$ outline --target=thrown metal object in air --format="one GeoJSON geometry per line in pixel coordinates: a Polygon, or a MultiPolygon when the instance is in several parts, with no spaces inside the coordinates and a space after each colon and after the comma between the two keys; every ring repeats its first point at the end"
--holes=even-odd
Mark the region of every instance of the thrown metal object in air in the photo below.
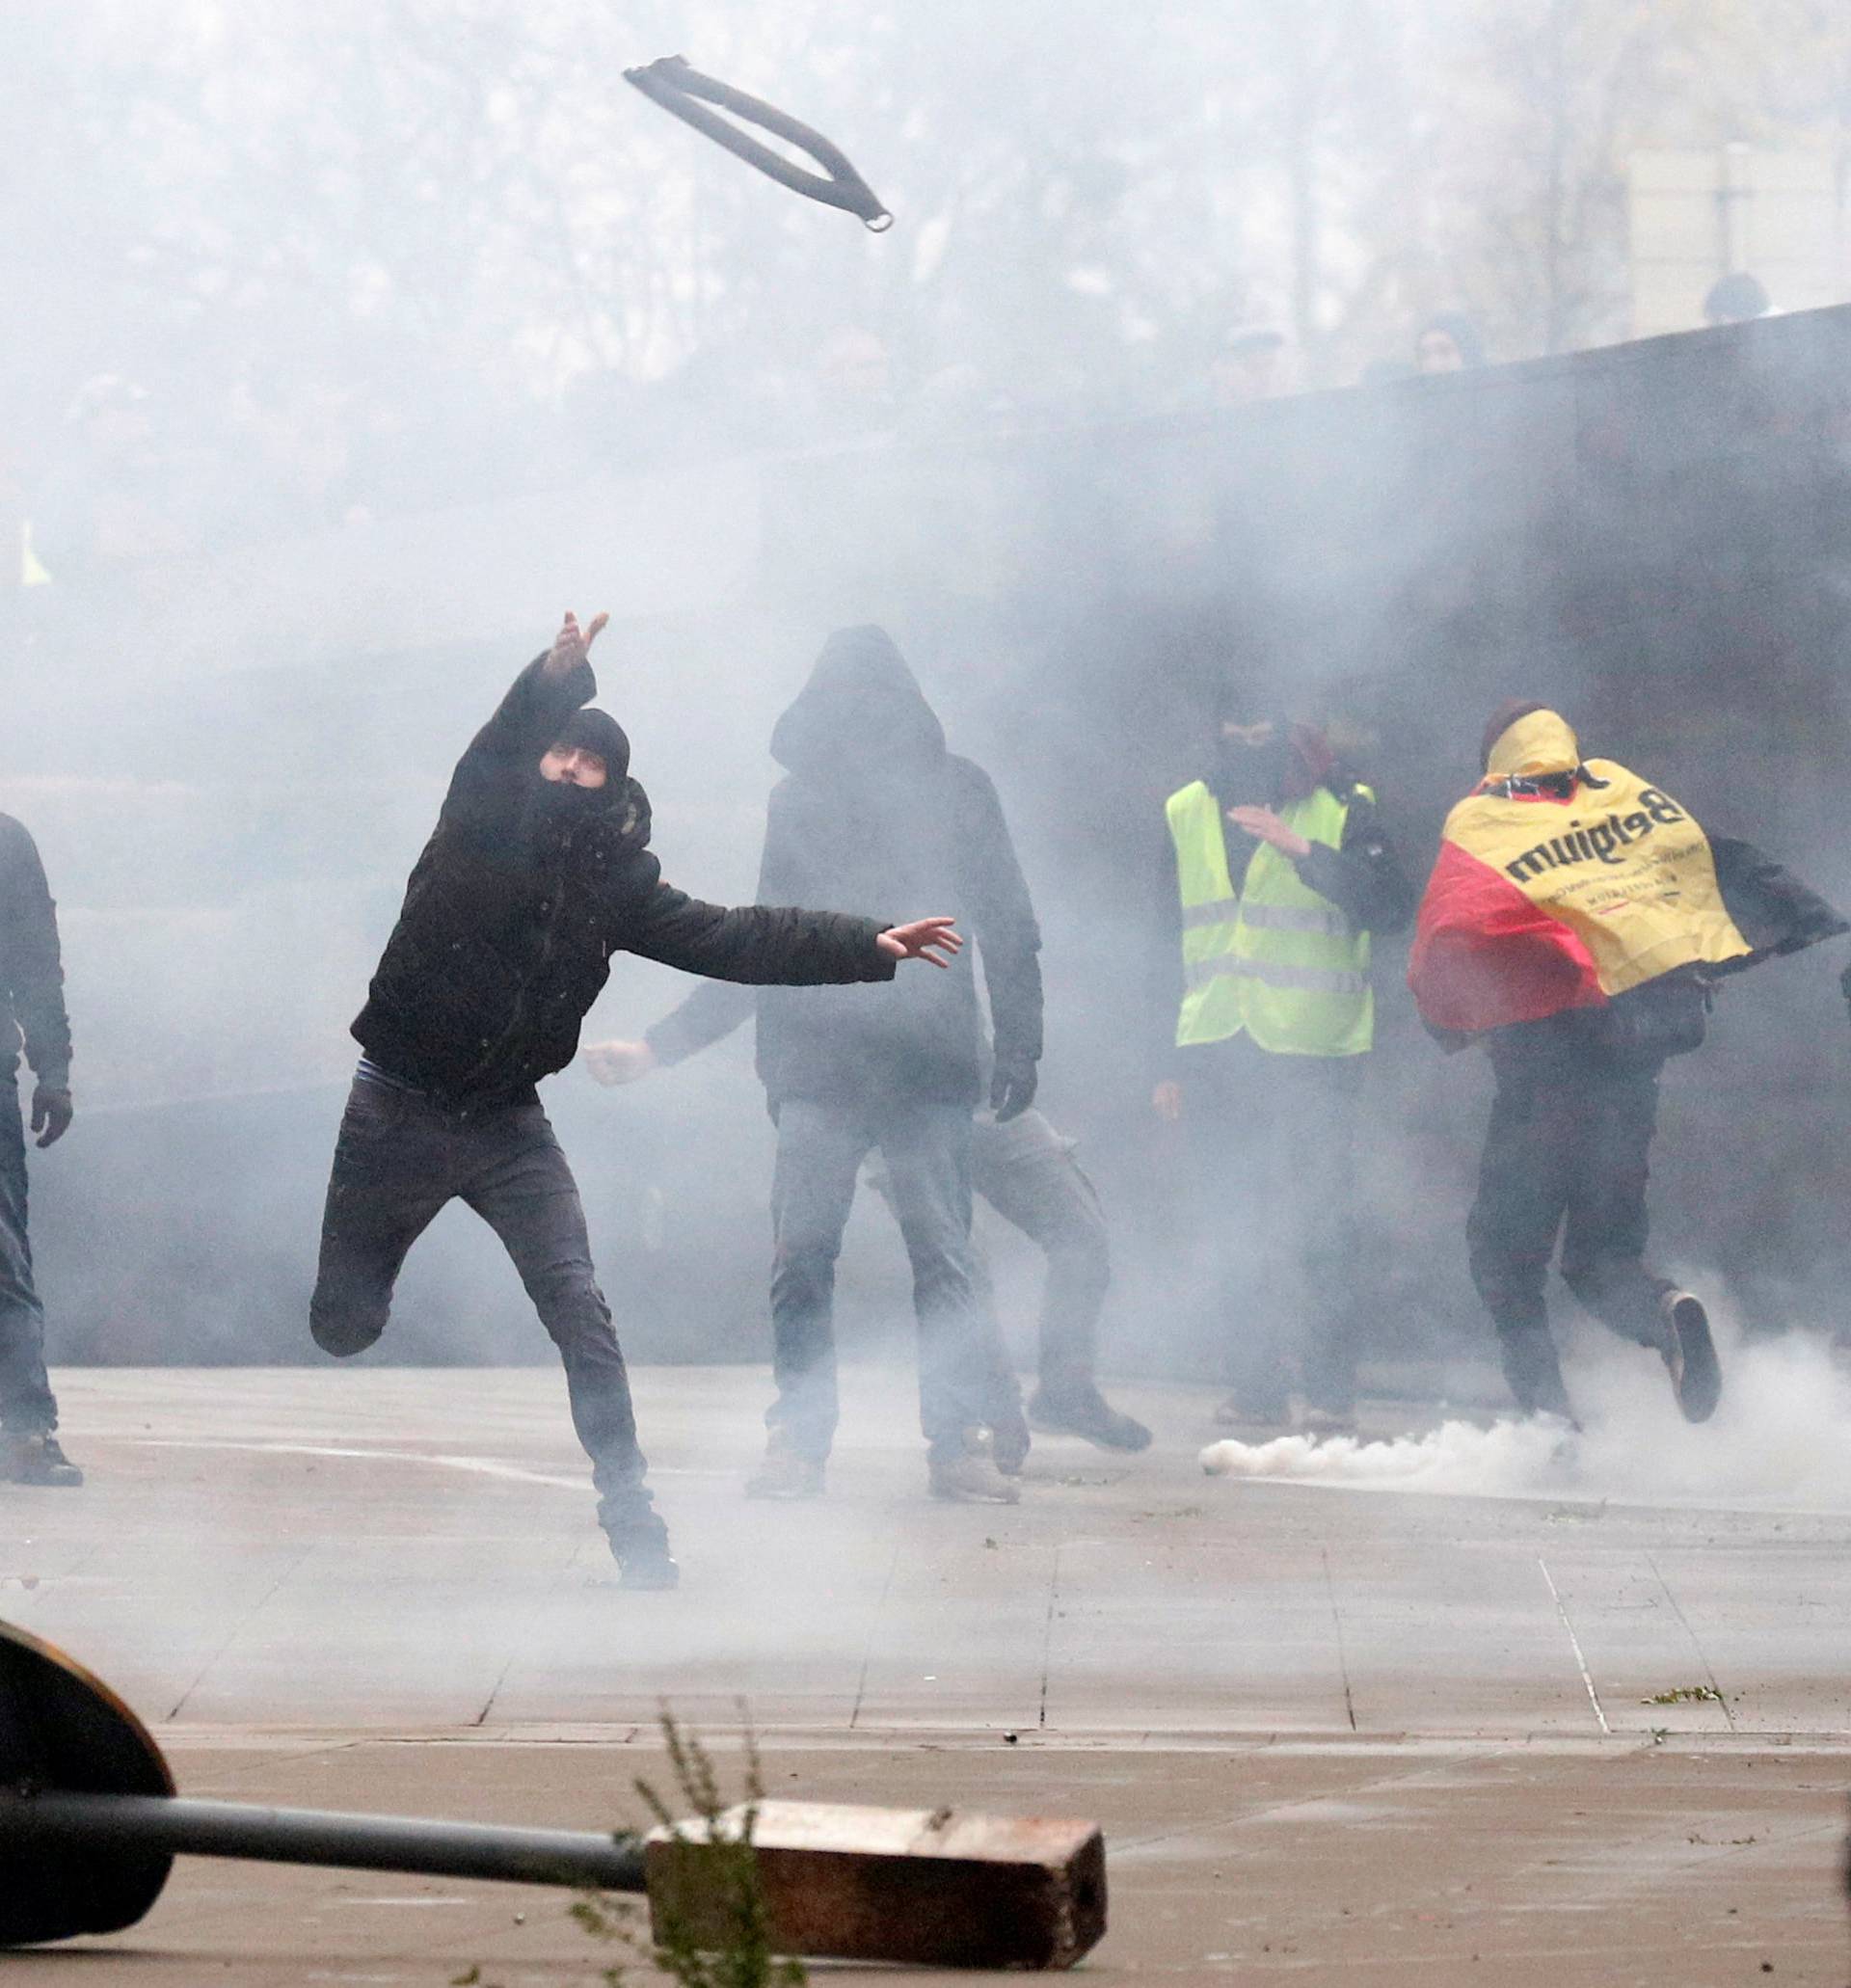
{"type": "MultiPolygon", "coordinates": [[[[744,1811],[639,1837],[285,1809],[179,1798],[155,1740],[110,1688],[51,1645],[0,1622],[0,1949],[124,1929],[154,1905],[178,1853],[646,1894],[658,1922],[665,1914],[696,1942],[727,1943],[730,1875],[714,1867],[713,1844],[737,1840],[744,1811]]],[[[757,1805],[751,1842],[773,1950],[808,1956],[979,1969],[1067,1969],[1093,1948],[1106,1928],[1104,1841],[1090,1822],[775,1801],[757,1805]]]]}
{"type": "Polygon", "coordinates": [[[625,79],[658,105],[783,185],[806,197],[858,216],[872,232],[886,231],[894,219],[839,148],[817,131],[768,103],[692,68],[680,55],[624,70],[625,79]],[[824,169],[821,175],[805,170],[707,107],[714,104],[807,152],[824,169]]]}

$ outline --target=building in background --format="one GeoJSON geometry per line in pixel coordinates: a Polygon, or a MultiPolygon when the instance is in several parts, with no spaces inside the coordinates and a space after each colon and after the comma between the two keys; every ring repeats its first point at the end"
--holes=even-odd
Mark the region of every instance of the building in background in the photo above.
{"type": "Polygon", "coordinates": [[[1752,276],[1775,309],[1806,309],[1838,303],[1845,294],[1843,228],[1837,156],[1826,147],[1767,151],[1737,142],[1713,149],[1643,149],[1632,153],[1627,169],[1633,335],[1644,337],[1760,312],[1730,311],[1719,320],[1705,306],[1722,279],[1752,276]]]}

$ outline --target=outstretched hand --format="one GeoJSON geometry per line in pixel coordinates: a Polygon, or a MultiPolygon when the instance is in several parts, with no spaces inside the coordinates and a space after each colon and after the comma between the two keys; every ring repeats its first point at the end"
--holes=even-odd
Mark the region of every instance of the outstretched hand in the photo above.
{"type": "Polygon", "coordinates": [[[588,630],[581,631],[572,610],[567,610],[561,629],[549,653],[545,667],[549,676],[565,676],[586,659],[591,644],[608,623],[608,613],[601,612],[594,616],[588,630]]]}
{"type": "Polygon", "coordinates": [[[877,935],[877,945],[889,955],[899,960],[922,959],[941,968],[948,968],[962,949],[964,939],[954,930],[954,920],[949,916],[937,916],[888,928],[877,935]]]}
{"type": "Polygon", "coordinates": [[[580,1057],[594,1080],[606,1087],[623,1086],[639,1080],[658,1067],[658,1059],[647,1040],[613,1039],[584,1047],[580,1057]]]}

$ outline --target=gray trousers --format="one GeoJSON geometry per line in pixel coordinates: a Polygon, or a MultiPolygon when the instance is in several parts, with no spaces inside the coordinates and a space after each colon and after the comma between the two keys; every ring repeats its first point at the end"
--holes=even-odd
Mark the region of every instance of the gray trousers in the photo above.
{"type": "Polygon", "coordinates": [[[340,1127],[326,1205],[310,1325],[315,1343],[335,1356],[352,1356],[371,1346],[385,1330],[396,1276],[413,1244],[449,1200],[459,1197],[496,1230],[564,1362],[574,1428],[592,1464],[601,1521],[619,1550],[667,1537],[644,1483],[646,1461],[638,1445],[627,1371],[606,1303],[595,1279],[580,1195],[539,1100],[475,1111],[448,1109],[432,1098],[360,1076],[354,1083],[340,1127]]]}
{"type": "Polygon", "coordinates": [[[28,1181],[23,1121],[13,1073],[7,1072],[0,1100],[0,1427],[19,1433],[50,1433],[57,1425],[57,1410],[45,1368],[43,1310],[36,1290],[28,1230],[28,1181]]]}
{"type": "Polygon", "coordinates": [[[826,1458],[840,1418],[832,1310],[836,1265],[863,1158],[877,1147],[885,1163],[891,1197],[912,1265],[920,1354],[921,1428],[934,1450],[960,1449],[965,1430],[988,1421],[983,1351],[986,1331],[975,1292],[971,1246],[971,1113],[968,1107],[919,1102],[851,1108],[791,1099],[780,1106],[773,1189],[774,1261],[771,1287],[776,1399],[765,1419],[800,1455],[826,1458]]]}
{"type": "MultiPolygon", "coordinates": [[[[1038,1331],[1038,1378],[1043,1390],[1055,1396],[1095,1386],[1099,1326],[1112,1276],[1108,1228],[1097,1191],[1076,1159],[1076,1142],[1062,1136],[1039,1111],[1032,1109],[1002,1125],[982,1115],[974,1123],[971,1146],[975,1193],[1040,1249],[1048,1261],[1038,1331]]],[[[1020,1413],[1021,1396],[995,1308],[993,1285],[983,1250],[973,1248],[978,1300],[984,1317],[990,1421],[1020,1413]]],[[[883,1169],[871,1175],[872,1184],[892,1203],[890,1177],[883,1169]]]]}

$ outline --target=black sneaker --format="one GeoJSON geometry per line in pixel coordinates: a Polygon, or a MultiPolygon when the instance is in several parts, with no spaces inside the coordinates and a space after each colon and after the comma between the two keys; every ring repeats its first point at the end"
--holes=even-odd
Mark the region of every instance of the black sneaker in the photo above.
{"type": "Polygon", "coordinates": [[[1665,1334],[1660,1349],[1680,1409],[1686,1420],[1696,1424],[1707,1420],[1717,1409],[1722,1389],[1721,1372],[1705,1310],[1700,1300],[1687,1292],[1672,1290],[1659,1301],[1665,1334]]]}
{"type": "Polygon", "coordinates": [[[68,1460],[55,1437],[47,1432],[10,1432],[0,1435],[0,1480],[42,1488],[77,1488],[84,1483],[84,1472],[68,1460]]]}
{"type": "Polygon", "coordinates": [[[1020,1498],[1020,1485],[998,1468],[993,1453],[993,1437],[988,1427],[966,1429],[959,1448],[933,1447],[928,1453],[928,1486],[931,1495],[944,1500],[968,1503],[1015,1504],[1020,1498]]]}
{"type": "Polygon", "coordinates": [[[600,1518],[613,1557],[620,1569],[620,1587],[636,1590],[663,1590],[677,1587],[680,1570],[670,1554],[668,1528],[645,1498],[640,1504],[628,1496],[601,1502],[600,1518]]]}
{"type": "Polygon", "coordinates": [[[612,1551],[620,1566],[619,1586],[624,1589],[641,1591],[664,1591],[677,1589],[681,1572],[678,1564],[669,1553],[665,1543],[651,1543],[621,1549],[613,1543],[612,1551]]]}
{"type": "Polygon", "coordinates": [[[1032,1445],[1030,1426],[1021,1410],[1017,1408],[993,1418],[991,1425],[991,1453],[997,1468],[1004,1476],[1014,1478],[1022,1475],[1032,1445]]]}
{"type": "Polygon", "coordinates": [[[1136,1452],[1147,1448],[1152,1440],[1152,1431],[1131,1416],[1111,1407],[1096,1387],[1089,1384],[1058,1391],[1038,1390],[1029,1405],[1028,1413],[1033,1426],[1045,1431],[1077,1435],[1102,1448],[1136,1452]]]}

